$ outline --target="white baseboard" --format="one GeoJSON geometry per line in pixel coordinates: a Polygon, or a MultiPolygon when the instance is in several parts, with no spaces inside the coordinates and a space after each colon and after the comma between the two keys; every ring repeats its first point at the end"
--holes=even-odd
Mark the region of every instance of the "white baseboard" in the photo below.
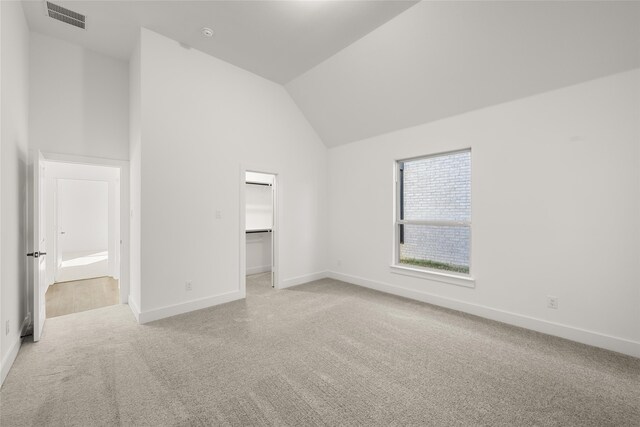
{"type": "Polygon", "coordinates": [[[326,271],[317,272],[305,275],[283,280],[278,287],[281,289],[299,285],[313,281],[322,279],[328,277],[327,273],[326,271]]]}
{"type": "Polygon", "coordinates": [[[459,300],[419,291],[408,289],[385,283],[345,274],[329,271],[327,277],[384,292],[440,306],[524,328],[593,346],[610,350],[636,357],[640,357],[640,342],[630,340],[540,319],[459,300]]]}
{"type": "Polygon", "coordinates": [[[0,386],[3,384],[19,352],[21,346],[22,340],[21,336],[25,334],[29,326],[30,318],[28,315],[23,321],[20,328],[20,332],[18,338],[14,340],[8,352],[5,356],[0,362],[0,386]]]}
{"type": "Polygon", "coordinates": [[[247,267],[246,271],[246,275],[250,275],[262,273],[271,271],[271,266],[260,266],[256,267],[250,267],[252,268],[247,267]]]}
{"type": "Polygon", "coordinates": [[[222,304],[234,301],[242,298],[245,296],[238,290],[215,296],[202,298],[168,306],[163,307],[142,312],[139,312],[138,321],[141,325],[142,324],[169,317],[222,304]]]}
{"type": "Polygon", "coordinates": [[[3,359],[1,364],[0,381],[0,385],[3,383],[9,372],[18,354],[19,350],[21,346],[21,338],[18,337],[12,344],[8,352],[3,359]]]}
{"type": "Polygon", "coordinates": [[[127,303],[129,306],[137,322],[140,323],[140,309],[133,298],[129,295],[127,303]]]}

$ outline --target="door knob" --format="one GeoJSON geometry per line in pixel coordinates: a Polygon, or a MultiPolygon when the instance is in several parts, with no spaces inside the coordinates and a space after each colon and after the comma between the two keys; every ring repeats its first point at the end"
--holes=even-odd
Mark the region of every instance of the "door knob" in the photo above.
{"type": "Polygon", "coordinates": [[[40,252],[36,251],[34,252],[25,254],[28,256],[31,256],[35,258],[39,258],[41,256],[45,256],[46,254],[46,252],[40,252]]]}

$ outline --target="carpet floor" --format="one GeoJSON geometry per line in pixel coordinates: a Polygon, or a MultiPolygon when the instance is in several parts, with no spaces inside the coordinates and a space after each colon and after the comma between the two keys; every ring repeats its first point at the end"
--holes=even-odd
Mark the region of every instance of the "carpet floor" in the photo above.
{"type": "Polygon", "coordinates": [[[614,353],[328,279],[283,290],[272,290],[261,275],[249,279],[247,299],[138,326],[126,304],[47,319],[43,339],[37,344],[25,341],[0,393],[0,424],[4,426],[79,426],[108,425],[146,426],[273,425],[477,425],[640,426],[640,360],[614,353]]]}
{"type": "Polygon", "coordinates": [[[56,283],[50,286],[45,295],[46,303],[46,317],[50,318],[117,304],[119,303],[119,291],[118,280],[111,277],[100,277],[96,278],[75,281],[56,283]]]}

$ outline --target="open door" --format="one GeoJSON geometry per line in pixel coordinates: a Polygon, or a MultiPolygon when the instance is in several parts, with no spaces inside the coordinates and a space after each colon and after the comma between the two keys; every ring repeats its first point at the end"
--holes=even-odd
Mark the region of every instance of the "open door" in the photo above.
{"type": "Polygon", "coordinates": [[[34,154],[33,169],[33,252],[26,255],[32,257],[33,297],[33,337],[34,341],[39,341],[43,330],[46,317],[46,312],[45,293],[47,288],[46,277],[46,249],[44,219],[44,182],[45,177],[44,168],[44,158],[39,150],[34,154]]]}

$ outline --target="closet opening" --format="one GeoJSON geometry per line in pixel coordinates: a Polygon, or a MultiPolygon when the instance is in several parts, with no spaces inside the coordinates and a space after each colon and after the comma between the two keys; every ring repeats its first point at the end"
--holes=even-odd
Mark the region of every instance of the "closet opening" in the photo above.
{"type": "Polygon", "coordinates": [[[261,294],[277,287],[276,248],[277,237],[276,216],[276,175],[271,173],[244,171],[243,184],[244,205],[242,211],[244,215],[244,222],[243,232],[244,242],[240,242],[244,249],[244,265],[241,274],[245,280],[245,294],[261,294]]]}

